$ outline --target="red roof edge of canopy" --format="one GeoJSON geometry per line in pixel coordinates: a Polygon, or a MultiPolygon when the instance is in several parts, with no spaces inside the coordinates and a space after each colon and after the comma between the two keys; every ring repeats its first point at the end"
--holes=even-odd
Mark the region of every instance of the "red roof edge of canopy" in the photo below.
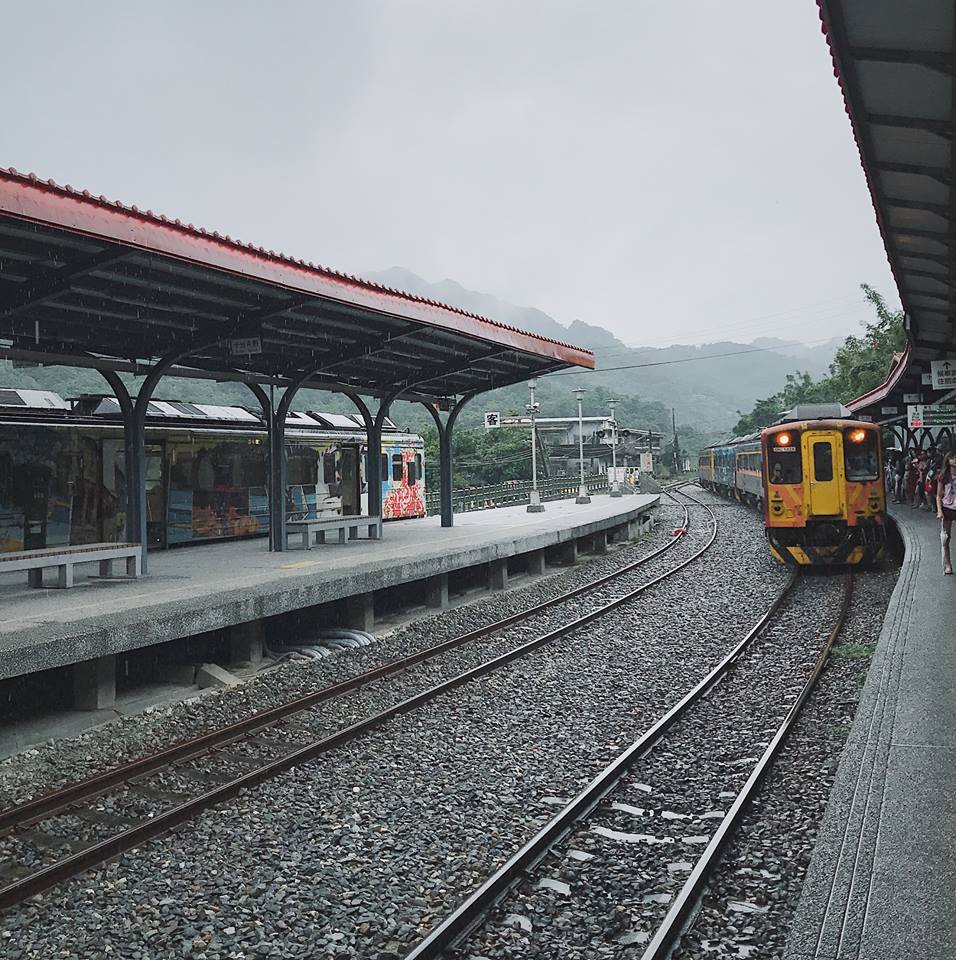
{"type": "Polygon", "coordinates": [[[882,401],[886,400],[899,383],[906,372],[910,363],[912,348],[911,344],[908,340],[904,350],[894,353],[885,381],[865,394],[853,400],[847,404],[848,408],[855,412],[882,401]]]}
{"type": "Polygon", "coordinates": [[[405,318],[567,364],[594,369],[594,352],[513,327],[462,309],[369,281],[234,239],[229,236],[114,201],[9,168],[0,168],[0,214],[189,262],[302,293],[306,293],[382,313],[405,318]]]}

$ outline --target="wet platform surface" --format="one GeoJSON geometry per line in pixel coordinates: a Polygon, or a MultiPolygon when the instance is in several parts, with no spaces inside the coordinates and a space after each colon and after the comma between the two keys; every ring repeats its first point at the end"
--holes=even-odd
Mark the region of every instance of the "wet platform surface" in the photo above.
{"type": "Polygon", "coordinates": [[[0,678],[14,676],[205,632],[546,548],[620,526],[651,510],[658,503],[658,495],[634,495],[618,498],[597,495],[589,505],[579,505],[570,500],[548,502],[544,513],[528,514],[524,506],[457,514],[454,527],[441,529],[439,517],[386,523],[382,541],[357,540],[271,554],[264,539],[188,547],[149,554],[149,576],[137,581],[109,581],[96,579],[97,565],[76,567],[76,586],[68,590],[28,588],[25,573],[0,575],[0,678]]]}
{"type": "Polygon", "coordinates": [[[905,558],[828,805],[786,953],[787,960],[950,960],[956,957],[956,576],[943,576],[938,523],[933,515],[901,506],[894,511],[907,550],[905,558]]]}

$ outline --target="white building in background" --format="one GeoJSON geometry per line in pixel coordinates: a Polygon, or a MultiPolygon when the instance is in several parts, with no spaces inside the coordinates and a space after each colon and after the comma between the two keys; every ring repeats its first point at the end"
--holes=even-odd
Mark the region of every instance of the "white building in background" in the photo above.
{"type": "MultiPolygon", "coordinates": [[[[610,441],[611,424],[609,415],[582,417],[580,424],[576,414],[565,417],[535,417],[540,447],[547,451],[550,475],[571,475],[579,469],[579,435],[583,426],[585,462],[585,470],[591,473],[606,473],[612,460],[610,441]]],[[[619,423],[618,428],[628,430],[628,438],[620,437],[617,454],[619,469],[627,463],[629,476],[640,469],[641,458],[644,454],[645,469],[651,469],[647,457],[660,451],[662,433],[635,429],[619,423]]],[[[529,416],[498,416],[496,429],[530,429],[531,421],[529,416]]]]}
{"type": "MultiPolygon", "coordinates": [[[[536,417],[536,429],[543,434],[549,445],[568,446],[579,443],[579,419],[575,416],[569,417],[536,417]]],[[[584,441],[589,443],[599,430],[610,431],[610,418],[606,416],[582,417],[584,441]]],[[[530,429],[531,422],[530,417],[518,416],[507,416],[500,419],[501,428],[519,428],[530,429]]]]}

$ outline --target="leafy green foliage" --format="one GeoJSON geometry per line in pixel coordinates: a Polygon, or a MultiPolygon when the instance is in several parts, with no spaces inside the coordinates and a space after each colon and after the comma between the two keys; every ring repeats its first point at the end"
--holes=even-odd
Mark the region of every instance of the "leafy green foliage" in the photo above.
{"type": "Polygon", "coordinates": [[[882,295],[867,284],[860,284],[865,296],[874,308],[876,319],[864,323],[864,336],[849,336],[838,349],[828,375],[816,380],[807,373],[798,371],[787,375],[784,387],[769,397],[757,401],[751,411],[745,414],[738,411],[739,418],[733,433],[738,436],[755,432],[773,423],[781,412],[799,403],[824,402],[848,402],[876,387],[884,380],[895,352],[902,350],[904,345],[903,312],[890,310],[882,295]]]}
{"type": "MultiPolygon", "coordinates": [[[[530,432],[525,430],[504,428],[492,430],[456,426],[452,434],[455,487],[490,485],[508,480],[531,479],[531,465],[530,432]]],[[[426,489],[438,490],[440,485],[439,470],[439,446],[437,429],[433,425],[421,431],[425,442],[426,489]]]]}

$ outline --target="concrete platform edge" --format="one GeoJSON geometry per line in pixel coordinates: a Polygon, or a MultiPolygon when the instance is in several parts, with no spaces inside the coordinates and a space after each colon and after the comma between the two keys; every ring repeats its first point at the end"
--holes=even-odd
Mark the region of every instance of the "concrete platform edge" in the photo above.
{"type": "MultiPolygon", "coordinates": [[[[660,498],[610,516],[558,529],[525,534],[472,548],[457,549],[398,563],[361,559],[348,571],[333,577],[321,572],[296,576],[294,583],[265,582],[260,585],[149,605],[140,609],[93,616],[66,624],[44,622],[0,637],[0,679],[67,665],[242,624],[294,610],[538,551],[623,526],[658,507],[660,498]]],[[[313,560],[322,554],[303,551],[301,555],[313,560]]],[[[287,555],[299,559],[299,550],[287,555]]]]}
{"type": "Polygon", "coordinates": [[[876,851],[879,816],[884,790],[908,623],[910,619],[922,549],[920,540],[905,525],[894,520],[904,543],[905,555],[851,728],[840,761],[794,919],[783,960],[847,960],[858,955],[868,905],[869,883],[876,851]]]}

